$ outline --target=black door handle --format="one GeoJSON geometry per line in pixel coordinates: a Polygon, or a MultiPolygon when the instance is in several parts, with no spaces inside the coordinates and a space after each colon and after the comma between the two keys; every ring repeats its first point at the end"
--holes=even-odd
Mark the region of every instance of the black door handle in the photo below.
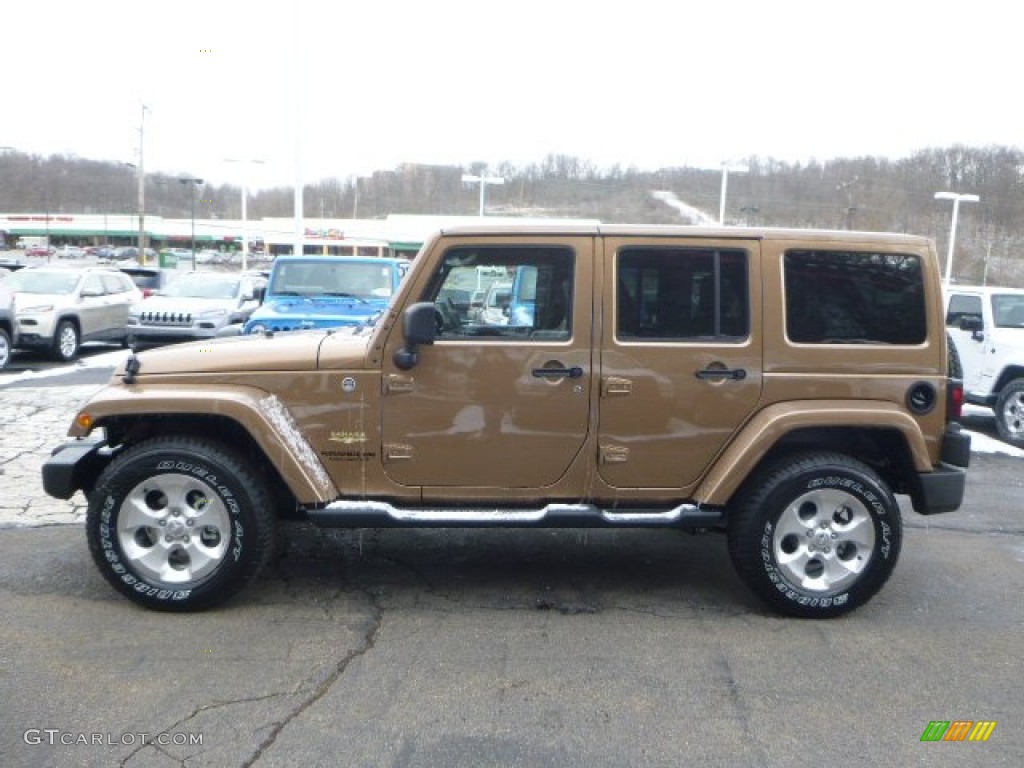
{"type": "Polygon", "coordinates": [[[718,379],[725,379],[737,381],[745,379],[747,375],[745,369],[728,369],[723,368],[719,369],[703,369],[696,372],[696,377],[701,380],[718,379]]]}
{"type": "Polygon", "coordinates": [[[583,369],[577,365],[570,368],[537,368],[532,370],[532,376],[539,378],[560,378],[567,377],[573,379],[582,377],[583,373],[583,369]]]}

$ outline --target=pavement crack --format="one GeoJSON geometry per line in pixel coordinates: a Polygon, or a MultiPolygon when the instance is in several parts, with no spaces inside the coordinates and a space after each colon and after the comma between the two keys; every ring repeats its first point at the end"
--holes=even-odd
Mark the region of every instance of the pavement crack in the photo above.
{"type": "Polygon", "coordinates": [[[283,719],[272,727],[268,736],[257,748],[251,758],[242,764],[242,768],[249,768],[259,761],[266,752],[274,743],[282,730],[321,699],[344,674],[352,662],[362,657],[375,647],[382,623],[382,610],[373,594],[366,592],[370,604],[371,612],[361,646],[354,649],[342,658],[327,677],[315,688],[311,695],[301,702],[283,719]]]}

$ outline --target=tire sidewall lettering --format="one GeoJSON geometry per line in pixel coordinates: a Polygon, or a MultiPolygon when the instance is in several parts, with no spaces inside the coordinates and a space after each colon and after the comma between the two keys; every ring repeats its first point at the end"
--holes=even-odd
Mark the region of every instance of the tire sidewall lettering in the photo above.
{"type": "Polygon", "coordinates": [[[224,563],[230,561],[237,564],[245,557],[244,532],[241,520],[243,512],[237,495],[233,489],[218,478],[208,466],[197,463],[177,460],[158,460],[151,470],[146,470],[144,466],[124,478],[120,478],[107,489],[102,499],[96,527],[97,540],[106,566],[128,588],[139,595],[154,601],[180,601],[188,599],[194,588],[175,589],[165,584],[154,584],[134,574],[117,540],[116,529],[117,510],[127,489],[138,482],[139,476],[150,477],[173,473],[190,475],[200,480],[224,503],[231,524],[229,558],[225,558],[224,563]]]}
{"type": "MultiPolygon", "coordinates": [[[[788,601],[807,609],[832,609],[847,604],[851,598],[851,590],[856,590],[874,568],[874,564],[869,564],[867,569],[851,588],[837,594],[817,596],[796,587],[787,579],[776,564],[773,541],[776,521],[768,518],[764,523],[759,543],[761,562],[768,579],[781,596],[788,601]]],[[[889,559],[892,552],[891,539],[892,530],[886,519],[888,511],[884,499],[872,488],[867,486],[859,479],[837,474],[827,474],[811,478],[800,485],[803,490],[791,495],[791,500],[808,490],[837,489],[855,496],[869,508],[879,541],[872,556],[884,561],[889,559]]],[[[785,505],[776,505],[781,515],[785,505]]]]}

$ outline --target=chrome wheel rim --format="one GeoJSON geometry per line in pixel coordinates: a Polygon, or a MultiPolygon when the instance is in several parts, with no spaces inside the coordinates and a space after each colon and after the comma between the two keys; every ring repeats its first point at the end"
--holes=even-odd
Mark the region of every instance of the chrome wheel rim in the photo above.
{"type": "Polygon", "coordinates": [[[77,345],[77,335],[75,330],[71,325],[66,325],[61,328],[59,340],[59,348],[61,355],[65,358],[71,357],[75,353],[77,345]]]}
{"type": "Polygon", "coordinates": [[[1024,438],[1024,390],[1018,390],[1005,400],[999,416],[1006,434],[1014,439],[1024,438]]]}
{"type": "Polygon", "coordinates": [[[5,335],[0,334],[0,369],[3,369],[9,361],[11,353],[11,348],[5,335]]]}
{"type": "Polygon", "coordinates": [[[161,474],[136,485],[121,503],[117,528],[118,541],[125,557],[138,574],[150,581],[178,587],[199,581],[215,571],[227,554],[230,537],[230,518],[222,499],[210,486],[194,477],[181,474],[161,474]]]}
{"type": "Polygon", "coordinates": [[[822,595],[836,594],[853,584],[872,559],[876,540],[875,527],[868,508],[856,497],[839,489],[814,490],[803,494],[787,507],[780,517],[773,536],[773,551],[776,562],[783,575],[791,584],[807,591],[822,595]]]}

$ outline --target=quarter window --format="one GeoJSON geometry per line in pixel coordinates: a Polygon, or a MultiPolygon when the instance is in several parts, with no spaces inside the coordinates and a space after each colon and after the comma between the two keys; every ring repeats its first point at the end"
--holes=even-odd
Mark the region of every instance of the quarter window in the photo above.
{"type": "Polygon", "coordinates": [[[888,253],[812,250],[790,250],[784,256],[784,271],[787,336],[792,342],[814,344],[862,344],[915,345],[925,342],[927,333],[921,260],[916,255],[888,253]]]}
{"type": "Polygon", "coordinates": [[[616,277],[617,286],[616,323],[617,337],[622,340],[715,341],[741,341],[749,335],[749,301],[746,252],[741,250],[673,248],[626,248],[618,254],[616,277]]]}

